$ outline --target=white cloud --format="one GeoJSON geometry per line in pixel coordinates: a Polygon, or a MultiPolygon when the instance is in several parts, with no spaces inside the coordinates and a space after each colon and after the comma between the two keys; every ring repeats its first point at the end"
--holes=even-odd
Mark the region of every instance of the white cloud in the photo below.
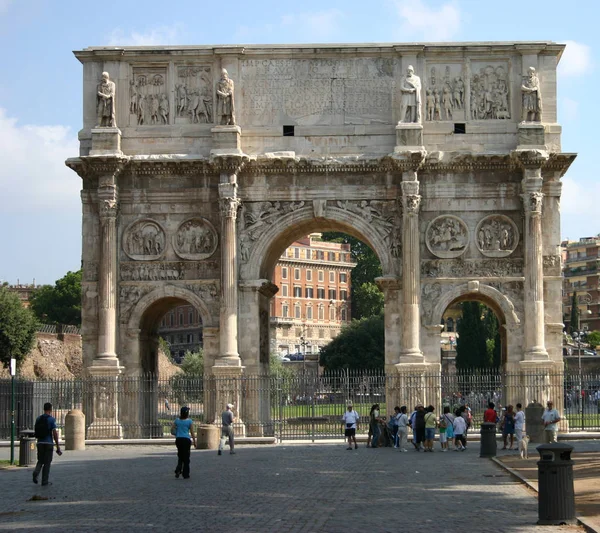
{"type": "Polygon", "coordinates": [[[592,58],[591,49],[588,45],[574,41],[569,40],[565,41],[566,46],[558,66],[558,72],[559,76],[579,76],[588,72],[592,66],[592,58]]]}
{"type": "Polygon", "coordinates": [[[439,42],[451,40],[460,30],[461,22],[461,13],[456,1],[446,2],[437,8],[431,7],[422,0],[395,0],[394,3],[401,21],[400,34],[400,39],[404,41],[419,40],[439,42]]]}
{"type": "Polygon", "coordinates": [[[564,122],[576,120],[578,118],[579,106],[579,102],[567,97],[561,98],[561,104],[559,108],[559,113],[561,117],[561,122],[564,122]]]}
{"type": "Polygon", "coordinates": [[[3,149],[3,161],[0,167],[0,196],[3,212],[31,212],[41,216],[40,210],[65,212],[71,210],[80,210],[79,192],[81,188],[80,178],[71,170],[66,167],[64,162],[69,157],[77,156],[79,152],[78,140],[68,127],[57,125],[19,125],[17,119],[7,116],[6,110],[0,108],[0,145],[3,149]]]}
{"type": "Polygon", "coordinates": [[[109,46],[150,46],[165,45],[182,44],[182,35],[185,33],[183,24],[176,24],[168,26],[161,26],[153,28],[140,32],[133,30],[127,33],[121,28],[115,28],[107,39],[109,46]]]}
{"type": "Polygon", "coordinates": [[[286,14],[281,17],[281,25],[287,27],[297,29],[302,28],[303,41],[311,41],[327,38],[337,33],[340,21],[343,19],[343,13],[337,9],[329,9],[327,10],[311,12],[286,14]]]}

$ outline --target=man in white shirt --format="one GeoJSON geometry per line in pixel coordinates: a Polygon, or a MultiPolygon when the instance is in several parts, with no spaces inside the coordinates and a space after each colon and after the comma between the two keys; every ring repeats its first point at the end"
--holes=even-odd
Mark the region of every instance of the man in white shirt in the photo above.
{"type": "Polygon", "coordinates": [[[515,415],[515,434],[517,442],[517,449],[519,449],[519,442],[522,440],[525,421],[525,415],[522,409],[522,404],[517,402],[516,407],[517,411],[515,415]]]}
{"type": "Polygon", "coordinates": [[[557,443],[558,427],[558,423],[561,419],[559,414],[557,410],[553,408],[553,402],[548,400],[547,405],[547,410],[543,412],[542,418],[545,428],[544,435],[545,433],[545,443],[557,443]]]}
{"type": "Polygon", "coordinates": [[[358,448],[355,436],[357,428],[358,422],[360,418],[357,412],[353,408],[352,404],[349,402],[347,409],[342,418],[342,421],[345,425],[345,435],[348,440],[348,446],[347,450],[352,450],[352,442],[354,442],[354,449],[358,448]]]}
{"type": "Polygon", "coordinates": [[[408,424],[407,407],[405,406],[400,407],[400,412],[396,415],[396,419],[398,427],[398,432],[397,436],[398,440],[398,447],[402,453],[408,451],[406,447],[407,443],[408,428],[408,424]]]}

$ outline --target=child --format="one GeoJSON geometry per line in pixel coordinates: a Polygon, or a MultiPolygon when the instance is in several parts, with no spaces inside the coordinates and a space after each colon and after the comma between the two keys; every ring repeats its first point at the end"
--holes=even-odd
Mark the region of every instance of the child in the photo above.
{"type": "MultiPolygon", "coordinates": [[[[443,419],[446,425],[446,436],[447,442],[452,442],[454,435],[453,424],[454,420],[454,416],[450,412],[450,407],[445,405],[443,414],[441,418],[443,419]]],[[[446,444],[446,452],[448,448],[448,444],[446,444]]]]}
{"type": "Polygon", "coordinates": [[[467,428],[465,419],[458,412],[453,424],[454,433],[455,437],[455,451],[464,451],[466,448],[466,440],[465,435],[467,428]]]}
{"type": "MultiPolygon", "coordinates": [[[[447,421],[443,415],[439,422],[439,439],[442,453],[447,451],[447,421]]],[[[447,409],[449,413],[449,407],[444,407],[444,415],[447,409]]]]}

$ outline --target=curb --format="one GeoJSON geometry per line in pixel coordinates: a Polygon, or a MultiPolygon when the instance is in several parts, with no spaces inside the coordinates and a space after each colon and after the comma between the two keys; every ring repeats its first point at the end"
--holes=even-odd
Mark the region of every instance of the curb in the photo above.
{"type": "MultiPolygon", "coordinates": [[[[517,471],[506,465],[501,461],[495,457],[489,458],[500,467],[506,471],[512,476],[532,490],[538,495],[538,490],[537,483],[533,483],[521,476],[517,471]]],[[[583,526],[587,532],[592,533],[600,533],[600,531],[590,524],[585,517],[576,516],[577,521],[579,525],[583,526]]]]}

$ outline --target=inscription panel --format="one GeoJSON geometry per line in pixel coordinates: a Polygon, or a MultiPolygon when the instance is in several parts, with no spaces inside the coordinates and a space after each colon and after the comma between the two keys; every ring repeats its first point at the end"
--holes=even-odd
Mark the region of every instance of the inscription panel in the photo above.
{"type": "Polygon", "coordinates": [[[240,61],[243,85],[241,90],[242,106],[241,122],[246,126],[301,125],[385,124],[393,124],[393,97],[395,60],[391,58],[354,58],[337,60],[323,59],[261,59],[240,61]]]}

